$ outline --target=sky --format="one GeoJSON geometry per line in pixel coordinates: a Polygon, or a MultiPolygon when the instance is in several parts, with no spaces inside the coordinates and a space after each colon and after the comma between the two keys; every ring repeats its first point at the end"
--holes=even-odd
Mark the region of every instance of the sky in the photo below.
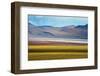
{"type": "Polygon", "coordinates": [[[28,15],[28,22],[36,26],[47,26],[60,27],[72,25],[78,26],[76,25],[83,25],[88,24],[88,18],[86,17],[78,17],[64,16],[49,16],[35,15],[28,15]]]}

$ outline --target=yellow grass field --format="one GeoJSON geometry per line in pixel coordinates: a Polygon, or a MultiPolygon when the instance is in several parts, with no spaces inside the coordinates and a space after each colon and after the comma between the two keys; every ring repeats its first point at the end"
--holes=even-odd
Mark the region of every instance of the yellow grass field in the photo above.
{"type": "Polygon", "coordinates": [[[42,50],[40,51],[45,50],[43,51],[47,50],[45,51],[52,50],[50,51],[55,50],[64,50],[68,51],[69,50],[70,51],[71,50],[75,51],[80,50],[82,52],[83,51],[87,51],[87,45],[82,45],[76,46],[78,45],[74,46],[76,45],[71,46],[71,45],[68,46],[64,45],[66,46],[62,45],[29,45],[28,49],[31,50],[33,50],[34,53],[34,50],[42,50]]]}
{"type": "Polygon", "coordinates": [[[29,45],[28,48],[28,60],[45,60],[60,59],[72,59],[87,58],[88,56],[88,51],[87,47],[88,49],[87,45],[67,45],[69,46],[63,45],[29,45]]]}

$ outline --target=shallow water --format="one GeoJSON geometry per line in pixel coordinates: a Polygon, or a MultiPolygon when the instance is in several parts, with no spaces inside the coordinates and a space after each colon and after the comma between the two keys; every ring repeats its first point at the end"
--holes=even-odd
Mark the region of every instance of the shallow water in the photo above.
{"type": "Polygon", "coordinates": [[[86,39],[71,39],[59,38],[29,38],[29,41],[49,41],[62,42],[67,42],[80,43],[88,43],[88,40],[86,39]]]}

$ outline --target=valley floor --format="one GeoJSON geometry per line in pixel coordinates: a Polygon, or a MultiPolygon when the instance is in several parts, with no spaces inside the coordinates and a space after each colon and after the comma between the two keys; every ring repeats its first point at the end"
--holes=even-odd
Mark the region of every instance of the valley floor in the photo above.
{"type": "Polygon", "coordinates": [[[81,43],[67,42],[59,42],[55,41],[57,42],[53,41],[29,41],[28,50],[28,60],[46,60],[61,59],[77,59],[84,58],[88,58],[88,47],[87,43],[81,43]]]}

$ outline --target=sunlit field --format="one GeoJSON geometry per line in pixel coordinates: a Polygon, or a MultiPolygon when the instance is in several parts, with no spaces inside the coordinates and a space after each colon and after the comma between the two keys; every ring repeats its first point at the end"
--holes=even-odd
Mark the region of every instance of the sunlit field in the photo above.
{"type": "Polygon", "coordinates": [[[71,45],[73,44],[67,45],[69,44],[65,45],[53,45],[49,44],[51,45],[29,45],[28,48],[28,59],[31,60],[45,60],[60,59],[74,59],[87,58],[88,56],[87,44],[81,45],[83,44],[75,45],[71,45]]]}

